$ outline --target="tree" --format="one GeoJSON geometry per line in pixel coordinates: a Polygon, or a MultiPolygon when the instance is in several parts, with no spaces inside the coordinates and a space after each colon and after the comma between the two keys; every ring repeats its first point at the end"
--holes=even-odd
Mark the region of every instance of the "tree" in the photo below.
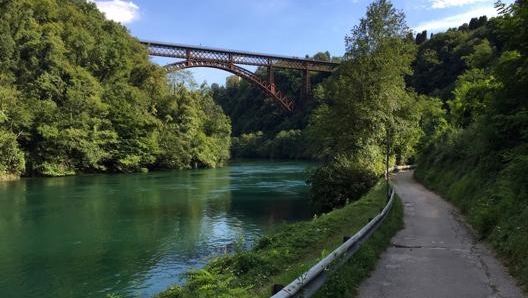
{"type": "Polygon", "coordinates": [[[419,45],[423,43],[427,40],[427,30],[425,30],[421,32],[423,33],[417,33],[415,40],[415,42],[418,46],[419,45]]]}
{"type": "Polygon", "coordinates": [[[460,76],[459,77],[456,83],[457,86],[453,92],[454,94],[454,99],[448,102],[452,123],[453,124],[458,127],[465,128],[472,124],[476,123],[479,118],[483,115],[486,109],[496,92],[500,84],[497,83],[495,78],[486,73],[480,69],[470,69],[460,76]]]}
{"type": "Polygon", "coordinates": [[[389,1],[379,0],[368,6],[366,17],[361,19],[359,24],[352,29],[351,34],[346,37],[347,59],[318,93],[322,105],[315,111],[310,124],[310,134],[313,140],[319,140],[313,150],[323,159],[330,160],[338,154],[350,156],[359,164],[381,174],[383,167],[383,160],[387,135],[393,135],[392,140],[396,140],[395,133],[404,130],[417,129],[416,113],[412,111],[414,97],[406,91],[404,77],[412,72],[410,67],[415,51],[415,45],[402,12],[395,9],[389,1]]]}
{"type": "Polygon", "coordinates": [[[335,160],[316,169],[311,173],[310,182],[312,187],[310,192],[312,203],[318,212],[327,212],[331,211],[335,208],[340,208],[351,202],[358,200],[364,194],[374,185],[378,179],[376,174],[369,170],[362,167],[358,167],[358,164],[348,159],[344,156],[338,155],[335,160]]]}
{"type": "Polygon", "coordinates": [[[379,0],[368,6],[366,17],[361,19],[359,25],[355,26],[346,38],[346,58],[337,71],[316,93],[321,105],[314,111],[308,130],[313,152],[325,161],[324,165],[312,173],[312,201],[325,212],[353,200],[372,185],[375,178],[383,172],[386,158],[386,148],[390,145],[392,158],[404,161],[413,154],[412,150],[420,137],[418,104],[414,95],[407,91],[404,78],[411,73],[411,66],[415,53],[415,44],[402,12],[395,9],[389,1],[379,0]]]}
{"type": "Polygon", "coordinates": [[[346,55],[349,59],[353,59],[359,57],[374,53],[381,48],[390,40],[394,41],[408,38],[412,33],[406,23],[404,13],[395,9],[390,1],[386,0],[376,0],[367,7],[366,17],[360,19],[360,24],[355,26],[351,31],[351,33],[345,37],[346,47],[346,55]]]}
{"type": "Polygon", "coordinates": [[[488,144],[495,149],[518,148],[526,153],[525,147],[528,142],[528,102],[526,98],[528,91],[528,3],[524,1],[519,1],[506,7],[499,4],[498,8],[502,8],[502,18],[498,20],[497,25],[498,34],[504,40],[505,46],[503,53],[499,57],[497,66],[495,70],[495,75],[502,86],[490,102],[487,108],[485,121],[488,125],[486,131],[488,144]]]}

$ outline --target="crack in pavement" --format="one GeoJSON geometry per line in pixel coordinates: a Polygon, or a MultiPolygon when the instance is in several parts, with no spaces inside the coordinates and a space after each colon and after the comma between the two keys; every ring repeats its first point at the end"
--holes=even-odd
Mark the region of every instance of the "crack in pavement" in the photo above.
{"type": "Polygon", "coordinates": [[[421,249],[440,250],[452,251],[469,253],[472,251],[468,249],[453,248],[445,246],[435,246],[415,245],[408,245],[395,243],[391,243],[394,248],[413,249],[421,249]]]}
{"type": "Polygon", "coordinates": [[[478,248],[476,243],[474,242],[471,247],[471,254],[475,256],[478,261],[478,263],[483,270],[484,274],[486,277],[487,282],[487,286],[491,289],[493,297],[506,298],[502,295],[501,295],[500,291],[495,283],[494,283],[490,269],[487,263],[480,252],[480,249],[478,248]]]}

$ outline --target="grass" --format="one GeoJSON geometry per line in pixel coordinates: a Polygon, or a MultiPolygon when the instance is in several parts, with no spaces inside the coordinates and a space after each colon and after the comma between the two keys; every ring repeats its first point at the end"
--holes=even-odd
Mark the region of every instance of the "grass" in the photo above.
{"type": "MultiPolygon", "coordinates": [[[[270,297],[272,284],[288,284],[341,244],[344,236],[349,236],[354,234],[381,211],[385,204],[386,199],[385,195],[386,191],[383,183],[378,183],[369,193],[359,200],[344,207],[308,221],[283,226],[274,233],[265,236],[260,239],[252,250],[240,252],[234,255],[222,257],[214,260],[201,270],[195,270],[189,274],[187,283],[183,286],[176,286],[162,293],[158,297],[162,298],[189,297],[197,298],[204,297],[270,297]]],[[[347,293],[354,293],[360,280],[366,277],[375,264],[379,253],[388,245],[391,237],[401,226],[401,204],[398,200],[393,210],[381,230],[374,235],[357,254],[342,270],[346,270],[347,280],[341,280],[334,278],[336,282],[329,285],[322,293],[335,293],[334,289],[347,288],[347,293]]],[[[338,297],[336,296],[320,296],[324,297],[338,297]]]]}

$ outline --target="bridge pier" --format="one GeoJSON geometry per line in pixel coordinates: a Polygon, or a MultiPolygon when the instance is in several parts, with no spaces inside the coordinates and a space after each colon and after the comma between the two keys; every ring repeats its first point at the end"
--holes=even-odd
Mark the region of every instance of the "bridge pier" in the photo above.
{"type": "Polygon", "coordinates": [[[267,72],[268,78],[268,83],[270,84],[270,88],[273,94],[274,93],[276,92],[276,90],[274,78],[273,68],[272,66],[268,66],[267,72]]]}
{"type": "Polygon", "coordinates": [[[309,99],[309,98],[311,95],[311,83],[310,72],[308,69],[304,69],[303,72],[303,88],[301,91],[301,96],[303,100],[303,101],[309,99]]]}

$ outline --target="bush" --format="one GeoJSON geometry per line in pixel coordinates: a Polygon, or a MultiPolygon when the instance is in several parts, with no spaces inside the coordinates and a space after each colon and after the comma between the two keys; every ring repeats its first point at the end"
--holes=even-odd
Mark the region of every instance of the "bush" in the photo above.
{"type": "Polygon", "coordinates": [[[311,173],[309,182],[312,186],[310,192],[311,199],[314,206],[318,212],[328,212],[336,208],[340,208],[344,206],[349,202],[356,201],[372,187],[378,179],[375,173],[367,169],[361,168],[355,163],[343,156],[339,156],[327,164],[316,169],[311,173]]]}
{"type": "Polygon", "coordinates": [[[231,154],[235,158],[259,158],[282,159],[306,159],[309,157],[307,153],[307,143],[304,135],[301,130],[282,130],[275,135],[271,134],[264,135],[262,131],[244,134],[239,137],[232,138],[231,154]]]}
{"type": "Polygon", "coordinates": [[[4,175],[20,175],[24,171],[25,167],[25,161],[23,152],[19,149],[16,137],[13,133],[0,130],[0,178],[4,175]]]}

